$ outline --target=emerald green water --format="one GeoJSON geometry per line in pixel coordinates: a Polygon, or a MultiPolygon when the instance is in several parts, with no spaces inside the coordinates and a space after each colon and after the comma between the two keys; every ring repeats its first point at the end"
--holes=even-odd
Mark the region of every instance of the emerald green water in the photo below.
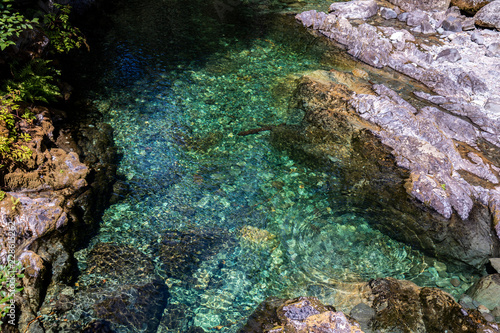
{"type": "MultiPolygon", "coordinates": [[[[86,79],[93,83],[88,95],[115,131],[115,143],[123,155],[119,167],[119,174],[130,190],[120,201],[111,205],[105,212],[99,234],[91,241],[91,246],[77,254],[82,274],[79,285],[89,285],[101,278],[89,270],[86,263],[89,251],[100,242],[131,245],[156,262],[157,273],[168,286],[170,294],[164,315],[178,307],[186,308],[183,322],[173,329],[160,328],[159,332],[185,332],[190,327],[198,326],[209,332],[235,332],[259,303],[267,296],[288,297],[302,295],[318,296],[321,300],[347,311],[349,306],[339,304],[350,285],[373,278],[389,276],[412,280],[422,286],[439,286],[458,297],[471,283],[470,277],[443,268],[443,264],[385,236],[370,226],[370,221],[333,204],[335,196],[341,196],[339,180],[327,169],[301,164],[270,145],[268,132],[238,137],[237,132],[259,127],[263,124],[299,124],[303,115],[288,105],[297,79],[307,71],[336,68],[343,71],[352,64],[347,57],[331,57],[341,51],[328,51],[329,46],[311,36],[294,23],[293,16],[268,14],[273,11],[287,11],[287,6],[268,3],[233,6],[221,16],[212,2],[151,1],[131,1],[112,16],[113,27],[101,40],[86,79]],[[162,269],[157,248],[168,231],[194,232],[198,234],[221,235],[219,247],[186,269],[185,279],[170,275],[162,269]],[[463,281],[457,289],[449,281],[455,275],[463,281]]],[[[88,322],[94,315],[89,307],[82,306],[78,315],[88,322]]],[[[325,10],[329,4],[322,2],[310,5],[325,10]]],[[[298,2],[292,8],[310,9],[304,3],[298,2]]],[[[132,331],[125,326],[116,326],[119,332],[132,331]]]]}

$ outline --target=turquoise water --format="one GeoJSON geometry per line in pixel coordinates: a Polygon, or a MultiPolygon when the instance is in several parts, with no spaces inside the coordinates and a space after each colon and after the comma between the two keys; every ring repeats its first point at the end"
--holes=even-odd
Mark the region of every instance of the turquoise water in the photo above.
{"type": "MultiPolygon", "coordinates": [[[[181,306],[190,310],[180,332],[191,326],[198,326],[206,331],[235,332],[259,303],[267,296],[283,296],[313,295],[341,309],[350,310],[342,295],[358,282],[385,276],[412,280],[423,286],[439,286],[458,297],[471,283],[470,276],[454,272],[445,265],[387,237],[371,227],[369,221],[341,207],[332,205],[332,198],[340,194],[338,180],[325,168],[302,164],[270,145],[268,132],[245,136],[236,135],[241,131],[272,124],[298,124],[303,115],[288,106],[297,79],[309,70],[336,68],[342,71],[346,65],[341,56],[335,60],[325,55],[328,46],[309,35],[289,16],[269,15],[273,11],[287,11],[286,5],[235,6],[221,17],[217,11],[193,1],[177,11],[174,1],[169,8],[154,1],[122,7],[113,17],[115,26],[103,39],[95,71],[99,76],[92,76],[91,100],[115,130],[115,143],[123,155],[119,167],[119,175],[129,187],[129,193],[106,210],[99,233],[91,242],[91,246],[77,254],[82,274],[78,285],[89,285],[101,278],[88,270],[87,259],[90,249],[100,243],[130,244],[155,262],[156,272],[169,287],[168,311],[181,306]],[[191,233],[214,238],[218,244],[211,249],[199,248],[184,272],[170,273],[162,265],[158,247],[169,232],[191,233]],[[454,276],[462,280],[460,287],[454,288],[449,281],[454,276]]],[[[305,3],[297,3],[296,7],[307,8],[305,3]]]]}

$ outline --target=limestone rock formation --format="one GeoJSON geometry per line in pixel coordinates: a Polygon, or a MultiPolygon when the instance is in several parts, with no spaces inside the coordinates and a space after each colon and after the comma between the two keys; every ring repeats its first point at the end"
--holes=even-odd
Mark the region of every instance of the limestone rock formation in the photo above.
{"type": "Polygon", "coordinates": [[[450,4],[450,0],[390,0],[388,1],[398,6],[402,9],[406,11],[411,11],[416,9],[420,9],[428,11],[433,11],[431,10],[439,11],[446,10],[450,4]]]}
{"type": "MultiPolygon", "coordinates": [[[[328,74],[315,73],[304,78],[297,91],[302,101],[299,107],[306,113],[304,133],[311,130],[326,131],[331,137],[342,138],[343,146],[336,148],[337,142],[323,143],[323,147],[331,144],[333,148],[326,149],[331,156],[341,155],[350,162],[336,162],[349,170],[349,165],[363,165],[369,170],[375,170],[379,176],[372,174],[364,179],[381,179],[370,183],[385,184],[376,196],[366,193],[365,201],[384,210],[381,198],[387,194],[395,219],[406,221],[398,226],[381,223],[377,225],[394,237],[444,257],[449,256],[477,267],[485,263],[490,256],[500,251],[500,190],[499,181],[500,121],[493,92],[500,91],[497,69],[500,63],[496,57],[491,57],[485,47],[473,42],[468,32],[455,33],[441,43],[432,45],[413,33],[411,28],[402,29],[368,24],[355,25],[342,16],[308,11],[296,16],[303,24],[346,46],[348,53],[374,67],[389,67],[423,83],[426,87],[413,86],[413,95],[400,96],[393,90],[384,85],[375,84],[360,92],[348,74],[332,71],[328,74]],[[372,146],[368,132],[375,136],[388,151],[381,148],[374,149],[379,159],[387,161],[384,169],[368,168],[361,150],[357,152],[354,138],[365,145],[372,146]],[[412,222],[407,214],[413,209],[397,199],[401,194],[397,179],[404,184],[405,191],[421,212],[412,214],[419,217],[412,222]],[[422,105],[414,97],[431,103],[422,105]],[[331,94],[328,89],[336,89],[336,95],[331,94]],[[351,105],[353,109],[349,109],[342,101],[351,105]],[[391,186],[386,179],[393,179],[391,186]]],[[[445,18],[462,16],[454,10],[433,13],[416,11],[405,18],[414,17],[417,23],[426,20],[437,28],[445,18]]],[[[485,45],[491,45],[500,40],[499,33],[482,31],[485,45]]],[[[353,183],[361,180],[352,176],[351,171],[343,171],[353,183]]]]}
{"type": "Polygon", "coordinates": [[[476,266],[483,264],[492,254],[499,252],[499,241],[492,229],[488,208],[467,198],[474,186],[450,175],[456,173],[449,168],[460,165],[468,172],[494,176],[494,169],[478,169],[479,165],[461,157],[460,146],[455,146],[451,128],[463,134],[476,132],[468,123],[431,107],[417,109],[386,87],[377,85],[372,88],[360,78],[333,70],[329,72],[317,71],[304,76],[299,82],[295,95],[295,106],[305,112],[303,128],[277,128],[272,131],[271,138],[276,147],[290,151],[294,158],[306,160],[301,154],[330,165],[346,187],[357,193],[348,199],[359,214],[366,214],[375,226],[395,238],[425,250],[431,254],[476,266]],[[405,191],[413,200],[408,201],[405,191]],[[431,142],[440,143],[434,146],[431,142]]]}
{"type": "Polygon", "coordinates": [[[348,2],[335,2],[330,5],[329,10],[331,13],[342,16],[349,19],[366,19],[376,14],[378,10],[378,6],[376,2],[372,0],[355,0],[348,2]]]}
{"type": "Polygon", "coordinates": [[[474,17],[476,25],[483,27],[490,28],[495,28],[500,30],[500,0],[496,0],[486,5],[479,10],[474,17]]]}

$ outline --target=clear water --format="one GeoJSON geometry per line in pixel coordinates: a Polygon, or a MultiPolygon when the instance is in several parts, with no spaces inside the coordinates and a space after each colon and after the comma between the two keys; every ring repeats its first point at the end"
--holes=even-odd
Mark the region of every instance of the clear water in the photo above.
{"type": "MultiPolygon", "coordinates": [[[[165,232],[175,230],[225,234],[225,246],[198,263],[192,274],[195,284],[162,275],[170,289],[169,305],[183,305],[190,309],[189,326],[200,326],[207,331],[235,332],[255,307],[267,296],[311,295],[345,310],[354,305],[345,298],[358,282],[385,276],[412,280],[423,286],[440,286],[457,297],[470,285],[471,277],[444,269],[442,264],[382,234],[371,227],[369,221],[352,213],[338,214],[346,207],[332,206],[332,196],[339,195],[335,176],[325,169],[308,167],[293,160],[286,153],[270,147],[268,132],[241,137],[237,132],[259,127],[263,124],[298,123],[302,115],[287,106],[297,78],[311,70],[336,68],[342,70],[353,64],[346,58],[325,56],[328,46],[304,32],[291,17],[268,14],[273,11],[308,9],[308,5],[325,10],[329,4],[298,2],[290,7],[269,3],[232,6],[221,16],[212,2],[185,1],[183,6],[174,1],[130,1],[113,16],[113,28],[94,52],[97,56],[86,79],[92,81],[91,97],[115,132],[115,143],[123,155],[118,172],[130,188],[130,193],[119,202],[110,206],[105,212],[99,234],[92,240],[90,248],[101,242],[129,244],[159,262],[154,244],[160,243],[165,232]],[[456,274],[463,281],[459,288],[453,287],[448,280],[456,274]]],[[[78,253],[80,267],[85,270],[88,248],[78,253]]],[[[80,284],[88,284],[97,277],[90,273],[80,278],[80,284]]]]}

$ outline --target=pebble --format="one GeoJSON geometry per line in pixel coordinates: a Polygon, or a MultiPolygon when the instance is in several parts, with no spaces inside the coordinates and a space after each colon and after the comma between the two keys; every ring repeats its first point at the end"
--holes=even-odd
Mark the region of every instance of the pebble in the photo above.
{"type": "Polygon", "coordinates": [[[473,305],[473,301],[471,297],[465,294],[463,294],[460,298],[459,303],[461,306],[467,309],[471,309],[476,307],[473,305]]]}
{"type": "Polygon", "coordinates": [[[500,57],[500,43],[493,43],[488,46],[486,55],[490,57],[500,57]]]}
{"type": "Polygon", "coordinates": [[[479,305],[477,309],[478,309],[478,311],[484,314],[485,313],[490,313],[490,311],[487,307],[483,305],[479,305]]]}
{"type": "Polygon", "coordinates": [[[449,283],[448,280],[437,280],[436,283],[437,286],[441,288],[443,288],[449,285],[447,284],[449,283]]]}
{"type": "Polygon", "coordinates": [[[484,313],[482,314],[485,320],[489,322],[495,322],[495,317],[494,317],[489,313],[484,313]]]}
{"type": "Polygon", "coordinates": [[[382,7],[380,10],[380,14],[383,18],[387,20],[389,19],[393,19],[397,18],[398,15],[397,14],[394,10],[391,9],[386,7],[382,7]]]}
{"type": "Polygon", "coordinates": [[[491,313],[493,315],[496,317],[500,317],[500,306],[498,306],[494,308],[491,313]]]}
{"type": "Polygon", "coordinates": [[[455,287],[459,287],[461,283],[461,281],[457,278],[452,278],[450,281],[451,284],[455,287]]]}

